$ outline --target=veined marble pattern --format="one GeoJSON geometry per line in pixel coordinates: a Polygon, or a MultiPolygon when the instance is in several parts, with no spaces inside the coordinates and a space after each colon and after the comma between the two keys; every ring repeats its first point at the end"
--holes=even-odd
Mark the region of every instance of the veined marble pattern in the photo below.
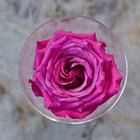
{"type": "Polygon", "coordinates": [[[140,64],[139,60],[140,54],[140,0],[0,0],[0,114],[0,140],[59,140],[63,139],[68,140],[135,140],[140,140],[140,90],[140,64]],[[101,118],[90,123],[79,125],[72,125],[60,124],[52,122],[43,117],[39,114],[29,105],[24,97],[19,85],[18,76],[18,63],[20,52],[26,39],[35,28],[47,20],[56,16],[66,16],[68,15],[81,15],[90,17],[98,20],[113,30],[117,34],[124,44],[124,49],[127,55],[129,67],[129,75],[126,89],[122,97],[116,106],[108,113],[101,118]]]}

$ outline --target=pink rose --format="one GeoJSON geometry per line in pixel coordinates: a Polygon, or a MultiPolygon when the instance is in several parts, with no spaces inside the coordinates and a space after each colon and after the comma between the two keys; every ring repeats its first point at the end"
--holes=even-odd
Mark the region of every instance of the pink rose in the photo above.
{"type": "Polygon", "coordinates": [[[106,44],[96,39],[96,33],[77,34],[60,30],[54,33],[51,39],[46,40],[37,42],[33,68],[34,70],[32,78],[29,81],[35,96],[40,96],[44,98],[44,107],[51,110],[56,116],[61,117],[69,117],[75,119],[81,119],[85,117],[94,111],[97,107],[105,102],[114,95],[118,93],[120,89],[120,84],[122,77],[119,72],[117,68],[112,54],[106,54],[105,51],[106,44]]]}

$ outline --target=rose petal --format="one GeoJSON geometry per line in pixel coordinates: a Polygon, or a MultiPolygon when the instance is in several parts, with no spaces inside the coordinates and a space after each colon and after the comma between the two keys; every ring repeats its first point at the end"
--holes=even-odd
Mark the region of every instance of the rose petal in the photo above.
{"type": "Polygon", "coordinates": [[[80,112],[72,110],[55,110],[53,109],[51,110],[56,116],[61,117],[65,117],[63,118],[69,117],[73,119],[83,119],[84,118],[95,110],[97,108],[94,108],[87,110],[83,112],[80,112]]]}
{"type": "Polygon", "coordinates": [[[49,40],[46,40],[42,41],[38,41],[36,44],[36,48],[35,55],[34,64],[33,65],[34,69],[37,69],[41,63],[44,56],[44,54],[46,49],[47,43],[48,45],[49,40]]]}
{"type": "Polygon", "coordinates": [[[114,59],[111,64],[111,69],[109,82],[110,84],[109,83],[108,94],[111,95],[112,95],[119,92],[120,90],[120,83],[122,79],[122,77],[117,68],[114,59]]]}
{"type": "Polygon", "coordinates": [[[30,78],[29,83],[31,83],[31,86],[33,91],[36,97],[37,96],[43,96],[42,93],[38,87],[35,83],[36,82],[33,82],[30,78]]]}
{"type": "Polygon", "coordinates": [[[56,30],[52,38],[55,39],[52,41],[55,41],[65,36],[69,37],[67,38],[71,37],[81,39],[89,39],[95,41],[97,41],[96,37],[96,33],[92,33],[82,34],[78,34],[70,32],[67,32],[62,30],[58,30],[57,32],[56,30]]]}

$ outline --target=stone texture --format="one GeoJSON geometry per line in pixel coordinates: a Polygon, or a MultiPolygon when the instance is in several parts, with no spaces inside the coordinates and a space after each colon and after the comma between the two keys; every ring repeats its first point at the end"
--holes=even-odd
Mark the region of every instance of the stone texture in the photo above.
{"type": "Polygon", "coordinates": [[[68,140],[72,139],[77,140],[125,140],[123,139],[131,140],[140,139],[140,108],[139,110],[140,102],[140,73],[139,75],[140,67],[139,59],[140,53],[140,13],[139,15],[140,7],[140,0],[66,0],[16,0],[0,0],[0,67],[0,113],[1,111],[0,120],[0,140],[47,140],[51,139],[53,140],[64,139],[68,140]],[[81,15],[90,17],[98,20],[113,30],[117,34],[124,44],[124,49],[127,55],[129,67],[129,75],[126,89],[118,104],[108,113],[101,118],[90,123],[79,125],[69,125],[52,122],[43,117],[38,113],[29,105],[24,97],[19,85],[18,76],[18,62],[20,53],[25,41],[32,31],[39,25],[45,21],[56,16],[65,16],[68,15],[81,15]]]}

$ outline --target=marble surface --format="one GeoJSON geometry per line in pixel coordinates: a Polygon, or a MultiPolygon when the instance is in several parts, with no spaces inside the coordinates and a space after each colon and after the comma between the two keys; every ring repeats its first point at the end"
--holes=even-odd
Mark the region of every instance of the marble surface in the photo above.
{"type": "Polygon", "coordinates": [[[0,140],[59,140],[63,139],[68,140],[118,140],[136,140],[140,139],[140,89],[140,64],[139,60],[140,54],[140,0],[0,0],[0,140]],[[70,125],[55,123],[44,118],[29,105],[24,96],[19,85],[18,76],[18,63],[20,52],[26,39],[37,26],[49,19],[56,16],[63,16],[66,15],[81,15],[90,17],[98,20],[113,30],[113,32],[117,34],[124,44],[124,49],[127,55],[129,66],[129,74],[127,86],[122,97],[116,106],[108,113],[101,118],[90,123],[79,125],[70,125]]]}

